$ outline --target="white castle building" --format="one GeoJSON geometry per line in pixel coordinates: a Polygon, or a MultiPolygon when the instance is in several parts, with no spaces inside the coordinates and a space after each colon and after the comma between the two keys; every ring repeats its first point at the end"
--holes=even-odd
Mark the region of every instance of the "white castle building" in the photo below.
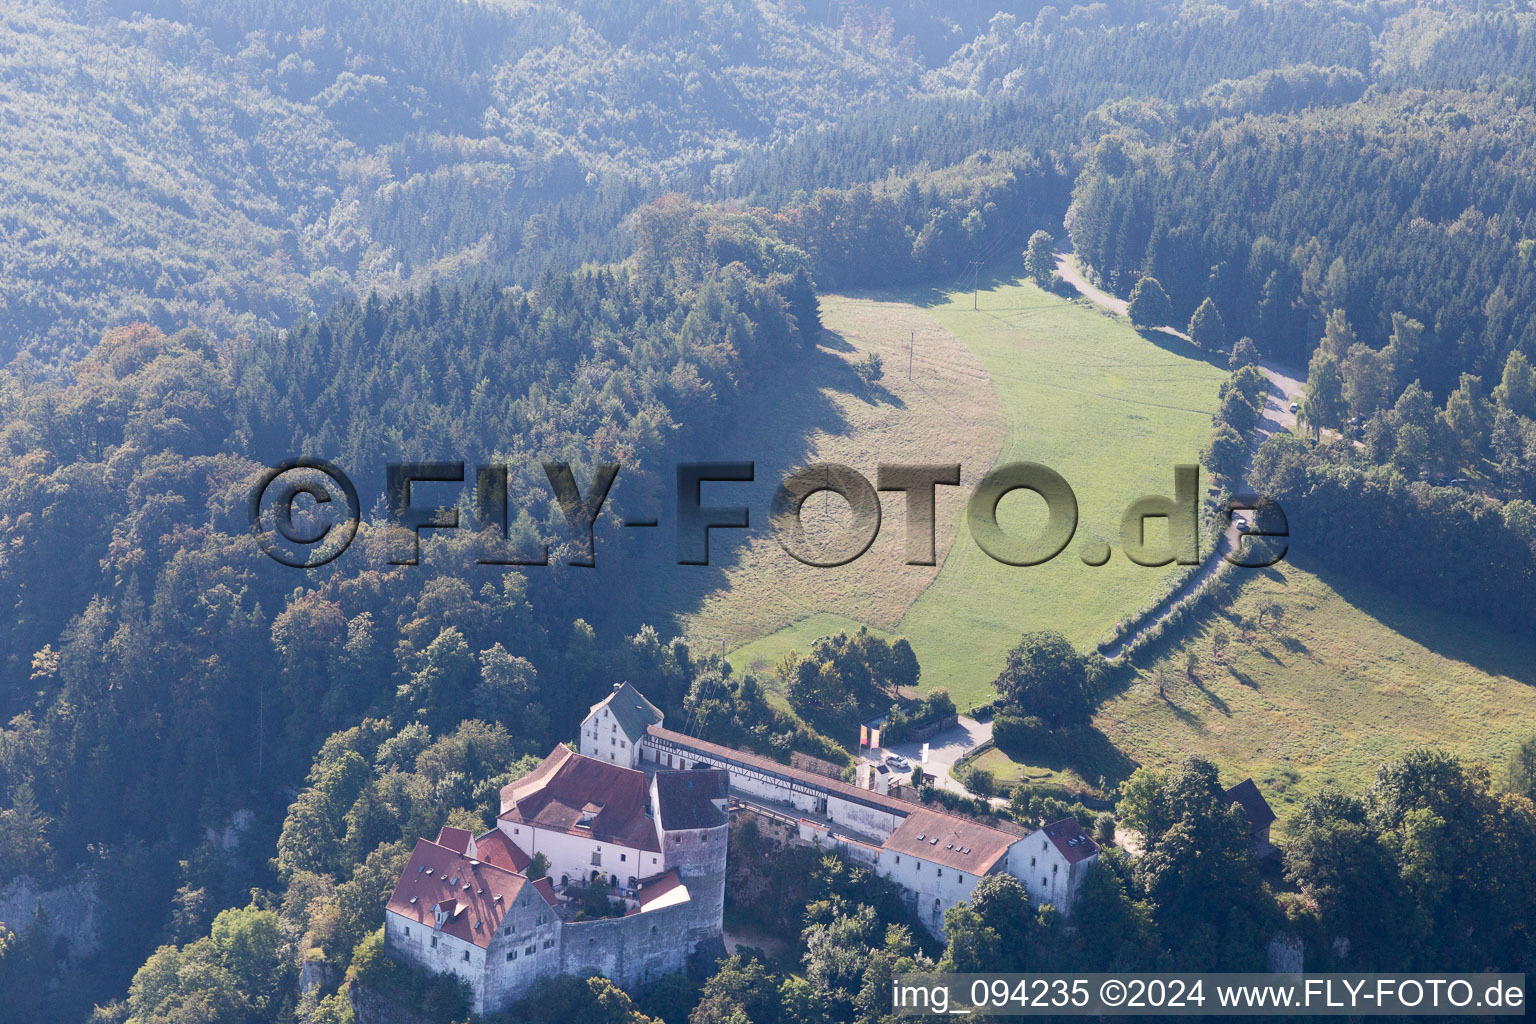
{"type": "Polygon", "coordinates": [[[703,944],[720,944],[726,861],[728,776],[723,772],[662,771],[651,774],[577,754],[561,745],[533,772],[503,789],[497,827],[480,836],[445,827],[434,841],[420,839],[386,907],[386,947],[392,955],[438,972],[453,972],[468,981],[476,1014],[496,1012],[525,995],[539,979],[560,974],[601,974],[631,988],[685,969],[689,956],[703,944]],[[623,916],[583,920],[581,894],[593,886],[624,906],[623,916]],[[526,873],[541,854],[548,873],[534,881],[526,873]]]}
{"type": "Polygon", "coordinates": [[[1054,822],[1028,836],[1021,836],[821,775],[786,766],[767,757],[710,743],[663,728],[664,714],[626,682],[590,709],[582,725],[580,751],[589,757],[648,771],[711,768],[729,773],[731,798],[768,815],[790,820],[801,839],[834,848],[904,886],[913,914],[931,932],[942,937],[946,910],[967,899],[980,877],[1003,872],[1018,878],[1036,905],[1050,904],[1069,915],[1079,888],[1098,855],[1098,847],[1072,817],[1054,822]]]}
{"type": "Polygon", "coordinates": [[[1051,903],[1066,914],[1099,850],[1070,817],[1023,836],[665,729],[660,711],[626,682],[590,709],[582,724],[578,752],[559,746],[532,773],[502,789],[497,826],[483,835],[445,827],[434,841],[420,839],[386,907],[386,948],[392,955],[438,972],[453,972],[469,982],[476,1014],[494,1013],[526,995],[538,980],[560,974],[600,974],[633,988],[681,970],[701,947],[724,953],[721,941],[730,803],[781,823],[796,840],[834,849],[902,885],[915,918],[937,936],[943,933],[945,911],[967,899],[981,877],[1005,872],[1019,879],[1037,904],[1051,903]],[[623,905],[622,916],[586,918],[582,898],[593,886],[623,905]],[[539,878],[528,877],[537,857],[546,869],[539,878]]]}

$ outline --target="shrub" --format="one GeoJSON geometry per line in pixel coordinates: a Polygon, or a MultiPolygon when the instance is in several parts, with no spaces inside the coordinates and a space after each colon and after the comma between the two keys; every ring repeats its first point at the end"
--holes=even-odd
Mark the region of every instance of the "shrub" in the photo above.
{"type": "Polygon", "coordinates": [[[1116,825],[1114,815],[1107,811],[1098,815],[1094,823],[1094,838],[1101,843],[1108,843],[1114,840],[1116,825]]]}
{"type": "Polygon", "coordinates": [[[969,791],[983,797],[991,797],[995,792],[996,788],[994,776],[990,771],[970,765],[964,765],[956,771],[956,779],[969,791]]]}
{"type": "Polygon", "coordinates": [[[855,371],[866,386],[871,386],[883,377],[883,360],[878,353],[871,352],[862,360],[855,364],[855,371]]]}

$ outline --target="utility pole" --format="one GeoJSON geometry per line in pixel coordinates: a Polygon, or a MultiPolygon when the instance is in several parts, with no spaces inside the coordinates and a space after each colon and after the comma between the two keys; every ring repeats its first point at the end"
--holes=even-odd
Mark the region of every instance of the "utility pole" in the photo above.
{"type": "Polygon", "coordinates": [[[979,269],[982,262],[978,260],[972,260],[971,264],[973,268],[973,310],[979,310],[979,269]]]}

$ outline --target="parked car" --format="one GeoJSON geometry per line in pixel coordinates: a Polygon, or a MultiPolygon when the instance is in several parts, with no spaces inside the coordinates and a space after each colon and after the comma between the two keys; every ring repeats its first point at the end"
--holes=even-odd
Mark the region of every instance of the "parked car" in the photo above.
{"type": "Polygon", "coordinates": [[[888,767],[897,772],[906,772],[910,771],[912,766],[908,760],[898,755],[891,754],[886,756],[885,761],[888,767]]]}
{"type": "Polygon", "coordinates": [[[1234,515],[1232,518],[1232,524],[1240,530],[1245,530],[1248,525],[1247,519],[1242,515],[1234,515]]]}
{"type": "Polygon", "coordinates": [[[1299,413],[1300,409],[1300,403],[1294,401],[1289,404],[1289,411],[1293,414],[1299,413]]]}

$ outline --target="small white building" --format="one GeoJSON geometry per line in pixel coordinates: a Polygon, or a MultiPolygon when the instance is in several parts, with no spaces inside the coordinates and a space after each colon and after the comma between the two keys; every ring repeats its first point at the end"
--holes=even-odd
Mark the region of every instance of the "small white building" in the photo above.
{"type": "Polygon", "coordinates": [[[1097,859],[1099,847],[1081,828],[1075,818],[1069,817],[1047,825],[1029,836],[1021,849],[1014,852],[1010,872],[1021,880],[1035,905],[1052,904],[1065,916],[1069,915],[1083,881],[1097,859]]]}
{"type": "Polygon", "coordinates": [[[592,706],[582,724],[578,747],[581,754],[588,757],[633,768],[639,767],[641,746],[648,727],[662,723],[663,714],[630,684],[626,682],[615,685],[611,694],[592,706]]]}

